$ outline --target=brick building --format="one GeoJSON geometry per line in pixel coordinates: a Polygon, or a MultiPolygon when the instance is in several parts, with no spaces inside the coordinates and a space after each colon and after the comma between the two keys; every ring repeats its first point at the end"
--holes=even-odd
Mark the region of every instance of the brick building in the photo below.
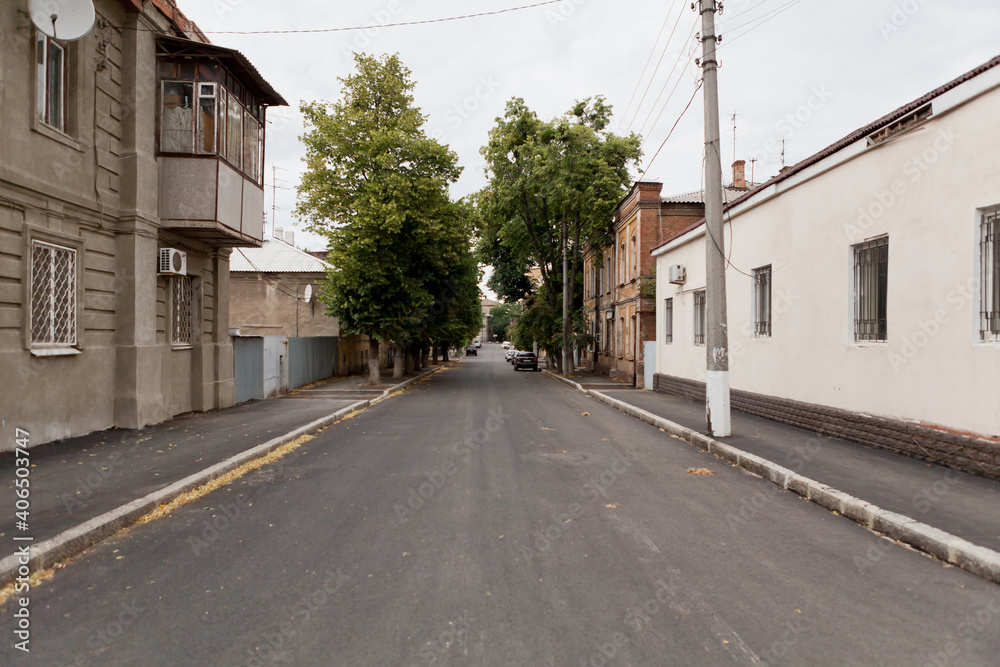
{"type": "MultiPolygon", "coordinates": [[[[636,182],[617,206],[613,220],[613,244],[605,248],[587,247],[584,251],[584,313],[594,342],[586,351],[581,362],[586,369],[643,387],[644,343],[656,341],[655,282],[656,262],[649,252],[704,218],[703,192],[699,191],[670,197],[661,197],[662,184],[655,182],[636,182]]],[[[733,199],[747,191],[750,185],[744,175],[744,160],[733,163],[733,182],[723,190],[728,198],[733,199]]]]}

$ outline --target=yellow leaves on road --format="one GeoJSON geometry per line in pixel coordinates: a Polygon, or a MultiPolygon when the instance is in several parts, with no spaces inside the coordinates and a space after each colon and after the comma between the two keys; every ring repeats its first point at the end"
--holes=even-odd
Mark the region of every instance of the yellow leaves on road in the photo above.
{"type": "Polygon", "coordinates": [[[715,474],[714,471],[704,468],[692,468],[687,470],[688,474],[695,476],[710,476],[715,474]]]}

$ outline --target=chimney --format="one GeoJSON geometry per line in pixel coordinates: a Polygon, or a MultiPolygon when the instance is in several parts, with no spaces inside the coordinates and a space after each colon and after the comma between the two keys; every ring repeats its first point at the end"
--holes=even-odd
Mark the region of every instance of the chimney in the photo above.
{"type": "Polygon", "coordinates": [[[283,228],[277,227],[276,226],[273,230],[273,237],[280,240],[283,240],[283,228]]]}
{"type": "Polygon", "coordinates": [[[289,230],[284,232],[284,241],[288,244],[294,246],[294,231],[289,230]]]}
{"type": "Polygon", "coordinates": [[[745,160],[737,160],[732,164],[733,172],[732,188],[743,189],[747,188],[747,183],[745,175],[745,160]]]}

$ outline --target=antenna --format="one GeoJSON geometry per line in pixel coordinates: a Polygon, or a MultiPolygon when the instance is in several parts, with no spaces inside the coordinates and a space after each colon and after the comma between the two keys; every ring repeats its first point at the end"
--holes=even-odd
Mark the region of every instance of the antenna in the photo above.
{"type": "Polygon", "coordinates": [[[758,159],[756,157],[752,157],[750,161],[751,165],[751,176],[750,180],[751,186],[754,182],[754,171],[755,163],[758,159]]]}
{"type": "Polygon", "coordinates": [[[736,138],[737,128],[737,115],[735,111],[732,116],[733,128],[733,152],[734,156],[733,161],[735,164],[737,153],[736,148],[737,136],[736,138]]]}
{"type": "Polygon", "coordinates": [[[782,139],[781,161],[781,168],[785,168],[785,139],[782,139]]]}
{"type": "Polygon", "coordinates": [[[56,2],[49,0],[29,0],[29,13],[32,21],[39,30],[50,37],[70,41],[81,39],[89,33],[95,24],[96,17],[94,5],[92,0],[60,0],[56,2]]]}

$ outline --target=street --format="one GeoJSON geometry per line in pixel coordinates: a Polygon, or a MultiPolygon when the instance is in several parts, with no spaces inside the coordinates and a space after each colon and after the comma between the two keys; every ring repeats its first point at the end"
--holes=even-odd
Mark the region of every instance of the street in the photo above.
{"type": "Polygon", "coordinates": [[[885,539],[536,372],[513,372],[499,345],[486,344],[473,356],[326,430],[282,459],[146,525],[136,526],[86,551],[31,593],[32,654],[13,649],[14,604],[0,608],[0,664],[89,665],[846,665],[995,665],[1000,651],[1000,587],[885,539]]]}

